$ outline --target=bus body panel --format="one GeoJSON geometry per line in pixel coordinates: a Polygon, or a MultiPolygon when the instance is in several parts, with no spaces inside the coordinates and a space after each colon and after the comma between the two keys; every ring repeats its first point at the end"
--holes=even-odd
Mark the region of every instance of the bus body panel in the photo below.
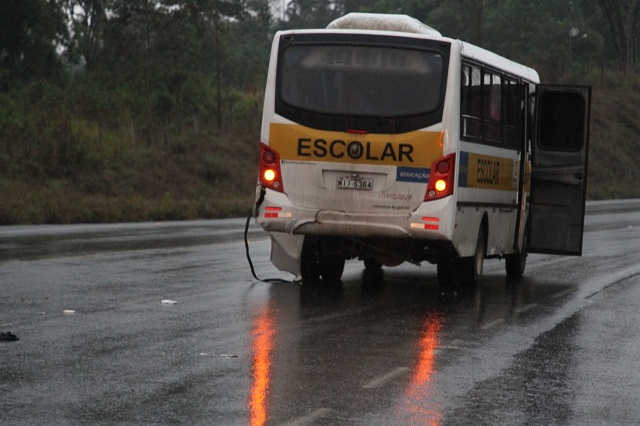
{"type": "Polygon", "coordinates": [[[296,182],[286,188],[287,195],[293,203],[301,207],[321,209],[329,205],[338,210],[367,212],[391,208],[395,211],[414,211],[423,199],[431,163],[443,155],[441,132],[431,131],[419,131],[396,135],[355,134],[319,130],[297,125],[271,124],[269,145],[280,154],[282,173],[285,182],[296,182]],[[348,184],[372,185],[361,189],[348,188],[348,184]],[[341,182],[346,188],[339,188],[341,182]],[[387,201],[394,201],[393,206],[387,201]]]}
{"type": "Polygon", "coordinates": [[[451,240],[456,225],[455,220],[455,204],[452,198],[438,200],[427,203],[422,203],[414,212],[393,213],[377,212],[373,213],[359,212],[346,212],[342,210],[333,209],[328,206],[322,209],[312,208],[303,208],[293,205],[284,194],[267,189],[262,203],[264,207],[258,214],[257,223],[270,232],[278,232],[294,234],[314,234],[337,235],[356,237],[411,238],[423,239],[428,238],[439,240],[451,240]],[[271,206],[277,206],[279,212],[270,217],[268,212],[271,206]],[[435,222],[437,218],[438,227],[419,226],[435,222]],[[432,220],[424,220],[427,216],[432,220]]]}
{"type": "Polygon", "coordinates": [[[514,252],[515,224],[518,213],[518,183],[520,179],[520,152],[461,141],[457,191],[458,213],[460,217],[454,238],[454,246],[462,257],[471,256],[475,249],[475,242],[466,236],[477,232],[483,217],[488,221],[487,256],[514,252]]]}
{"type": "Polygon", "coordinates": [[[271,244],[271,254],[270,259],[274,266],[281,270],[289,272],[298,277],[300,276],[300,263],[302,250],[304,239],[304,235],[298,235],[282,232],[270,232],[271,244]]]}

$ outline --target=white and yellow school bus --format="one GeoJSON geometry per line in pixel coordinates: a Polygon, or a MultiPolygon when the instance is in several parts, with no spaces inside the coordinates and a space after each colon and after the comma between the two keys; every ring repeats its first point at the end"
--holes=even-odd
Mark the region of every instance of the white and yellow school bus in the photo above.
{"type": "Polygon", "coordinates": [[[479,282],[485,258],[505,258],[508,276],[520,276],[524,271],[527,252],[581,255],[582,248],[590,104],[590,87],[541,86],[536,71],[473,45],[444,37],[437,31],[405,15],[360,14],[354,12],[332,22],[326,29],[281,31],[275,35],[267,78],[261,134],[260,169],[255,214],[257,222],[271,235],[273,265],[305,279],[339,280],[347,259],[361,259],[367,269],[428,261],[436,264],[440,284],[455,282],[474,285],[479,282]]]}

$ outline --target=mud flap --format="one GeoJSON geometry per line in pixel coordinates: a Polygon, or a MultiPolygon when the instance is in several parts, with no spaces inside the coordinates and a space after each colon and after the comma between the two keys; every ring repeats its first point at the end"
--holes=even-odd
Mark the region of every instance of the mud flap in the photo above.
{"type": "Polygon", "coordinates": [[[293,274],[298,278],[301,274],[301,256],[304,238],[304,235],[295,235],[277,232],[270,233],[271,241],[271,262],[280,270],[289,272],[293,274]]]}

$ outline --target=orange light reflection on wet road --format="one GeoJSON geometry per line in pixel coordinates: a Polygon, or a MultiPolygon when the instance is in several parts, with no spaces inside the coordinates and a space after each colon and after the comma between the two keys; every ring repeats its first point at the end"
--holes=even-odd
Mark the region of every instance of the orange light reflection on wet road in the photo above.
{"type": "Polygon", "coordinates": [[[442,318],[439,316],[429,316],[426,321],[422,335],[418,343],[419,349],[419,359],[407,391],[409,410],[408,410],[411,415],[411,424],[432,425],[440,425],[442,421],[442,415],[437,408],[430,400],[431,388],[430,384],[434,370],[437,349],[439,344],[439,333],[442,326],[442,318]]]}
{"type": "Polygon", "coordinates": [[[267,397],[269,389],[271,361],[273,342],[275,331],[270,309],[265,307],[254,320],[252,335],[252,355],[253,359],[252,372],[252,380],[249,404],[250,410],[250,424],[253,426],[260,426],[266,424],[267,416],[267,397]]]}

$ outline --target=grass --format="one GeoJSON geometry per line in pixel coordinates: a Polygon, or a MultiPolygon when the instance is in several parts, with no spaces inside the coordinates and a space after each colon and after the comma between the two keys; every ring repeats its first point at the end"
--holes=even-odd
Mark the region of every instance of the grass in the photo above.
{"type": "MultiPolygon", "coordinates": [[[[257,120],[246,128],[223,132],[212,130],[184,130],[180,133],[158,138],[158,142],[150,144],[148,140],[131,139],[127,130],[104,135],[85,123],[72,125],[66,145],[62,139],[56,137],[46,150],[29,152],[13,138],[0,139],[0,225],[19,224],[127,222],[235,217],[244,216],[251,208],[254,199],[259,147],[258,143],[257,120]],[[76,142],[71,150],[69,141],[76,142]]],[[[640,198],[640,152],[638,138],[640,131],[640,77],[615,75],[597,79],[593,86],[588,182],[588,199],[640,198]]],[[[41,142],[35,148],[47,146],[41,142]]]]}
{"type": "MultiPolygon", "coordinates": [[[[71,177],[46,178],[39,172],[32,176],[21,174],[0,177],[0,192],[2,199],[0,206],[0,224],[27,224],[131,222],[233,217],[244,216],[251,208],[253,202],[257,172],[258,147],[254,138],[240,138],[228,143],[219,140],[214,143],[193,143],[185,147],[173,147],[166,150],[155,150],[144,147],[127,152],[127,156],[110,162],[106,167],[85,171],[71,177]]],[[[215,135],[219,139],[227,138],[227,135],[215,135]]]]}
{"type": "Polygon", "coordinates": [[[601,85],[595,85],[593,89],[591,130],[587,194],[589,199],[640,198],[640,188],[637,184],[640,180],[640,147],[638,137],[640,130],[640,90],[628,89],[625,84],[621,87],[608,87],[601,85]]]}

